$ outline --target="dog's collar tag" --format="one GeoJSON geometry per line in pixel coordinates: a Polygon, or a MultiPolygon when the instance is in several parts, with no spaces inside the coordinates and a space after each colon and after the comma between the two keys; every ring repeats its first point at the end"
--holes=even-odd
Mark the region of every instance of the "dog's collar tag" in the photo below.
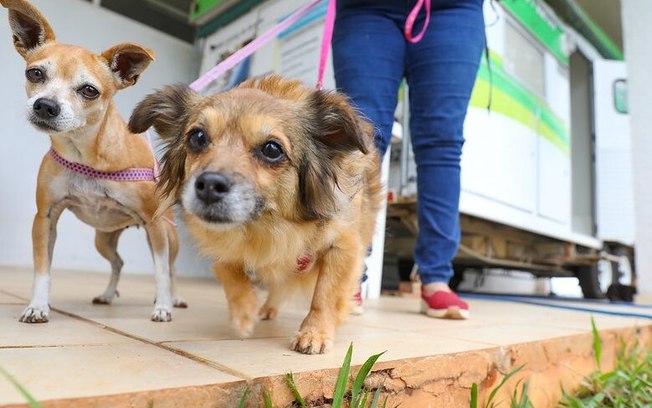
{"type": "Polygon", "coordinates": [[[305,255],[298,258],[297,259],[297,267],[296,272],[299,274],[303,274],[307,272],[312,262],[312,258],[307,255],[305,255]]]}

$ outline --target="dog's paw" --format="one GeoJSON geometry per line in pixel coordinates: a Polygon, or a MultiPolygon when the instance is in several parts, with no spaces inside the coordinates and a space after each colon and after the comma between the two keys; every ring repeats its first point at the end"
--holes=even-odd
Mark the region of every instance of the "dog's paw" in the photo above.
{"type": "Polygon", "coordinates": [[[29,305],[23,312],[19,320],[20,322],[27,323],[45,323],[49,321],[49,307],[43,307],[33,306],[29,305]]]}
{"type": "Polygon", "coordinates": [[[112,303],[112,302],[115,297],[119,297],[119,293],[117,290],[113,291],[107,290],[101,295],[97,296],[92,300],[92,304],[108,305],[112,303]]]}
{"type": "Polygon", "coordinates": [[[152,316],[151,315],[151,320],[155,322],[168,322],[172,320],[171,316],[171,312],[169,309],[160,307],[155,307],[152,316]]]}
{"type": "Polygon", "coordinates": [[[187,302],[182,298],[178,296],[174,296],[172,300],[172,303],[174,307],[179,308],[187,308],[188,306],[187,302]]]}
{"type": "Polygon", "coordinates": [[[251,310],[247,310],[241,309],[236,312],[232,313],[231,319],[233,326],[239,335],[244,338],[249,337],[253,334],[255,326],[259,319],[255,309],[251,310]]]}
{"type": "Polygon", "coordinates": [[[106,305],[110,305],[112,303],[113,297],[110,297],[103,294],[92,299],[92,304],[106,305]]]}
{"type": "Polygon", "coordinates": [[[330,337],[315,331],[305,331],[301,330],[291,342],[291,349],[304,354],[322,354],[326,353],[331,349],[333,342],[330,337]]]}
{"type": "Polygon", "coordinates": [[[269,305],[265,304],[261,308],[258,313],[259,318],[262,320],[271,320],[275,319],[278,315],[278,309],[269,305]]]}

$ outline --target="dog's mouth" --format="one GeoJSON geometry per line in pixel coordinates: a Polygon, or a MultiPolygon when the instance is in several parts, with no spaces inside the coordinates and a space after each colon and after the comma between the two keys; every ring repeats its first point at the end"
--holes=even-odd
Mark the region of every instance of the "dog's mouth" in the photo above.
{"type": "Polygon", "coordinates": [[[203,221],[208,223],[215,224],[235,224],[233,217],[228,213],[230,212],[218,206],[212,205],[210,206],[196,206],[190,211],[197,217],[203,221]]]}
{"type": "Polygon", "coordinates": [[[262,201],[257,200],[253,208],[232,207],[228,203],[224,203],[208,205],[195,201],[189,206],[183,205],[185,210],[203,222],[212,226],[223,228],[236,227],[255,220],[262,214],[262,201]]]}
{"type": "Polygon", "coordinates": [[[39,130],[49,132],[58,132],[61,130],[56,127],[50,123],[46,121],[39,120],[35,118],[30,118],[30,122],[39,130]]]}

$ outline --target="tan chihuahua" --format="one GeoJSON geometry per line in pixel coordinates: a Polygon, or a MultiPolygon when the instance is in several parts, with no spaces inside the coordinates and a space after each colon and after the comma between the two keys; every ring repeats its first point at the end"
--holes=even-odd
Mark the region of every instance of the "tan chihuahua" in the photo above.
{"type": "MultiPolygon", "coordinates": [[[[57,43],[50,25],[38,10],[25,0],[0,0],[0,4],[9,10],[9,21],[16,50],[26,60],[27,117],[36,128],[49,134],[52,148],[43,158],[37,180],[37,210],[32,231],[35,276],[30,302],[20,318],[21,322],[40,323],[49,321],[50,271],[58,218],[64,209],[69,209],[82,221],[96,229],[95,245],[100,254],[111,263],[112,273],[108,286],[103,294],[93,299],[95,304],[109,304],[118,293],[117,286],[123,262],[116,250],[120,234],[129,226],[144,226],[155,265],[156,297],[152,321],[171,321],[171,306],[186,307],[185,302],[175,294],[173,263],[178,252],[178,240],[174,226],[163,217],[155,217],[159,201],[156,191],[156,159],[148,142],[143,136],[131,134],[113,104],[113,96],[119,90],[135,84],[139,76],[153,59],[153,52],[133,43],[119,44],[98,55],[83,48],[57,43]]],[[[165,215],[171,219],[170,211],[165,215]]]]}

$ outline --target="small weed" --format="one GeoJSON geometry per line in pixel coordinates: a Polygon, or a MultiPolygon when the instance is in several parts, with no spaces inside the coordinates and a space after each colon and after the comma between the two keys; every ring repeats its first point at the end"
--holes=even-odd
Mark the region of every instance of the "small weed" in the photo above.
{"type": "Polygon", "coordinates": [[[510,399],[510,408],[533,408],[533,405],[529,398],[528,394],[529,388],[529,382],[527,381],[523,382],[521,378],[516,385],[513,394],[510,399]],[[522,387],[520,391],[520,397],[518,390],[519,385],[522,381],[523,383],[522,387]]]}
{"type": "Polygon", "coordinates": [[[272,400],[268,391],[265,391],[264,394],[264,404],[265,408],[273,408],[272,400]]]}
{"type": "Polygon", "coordinates": [[[598,371],[601,369],[602,344],[602,341],[599,335],[593,316],[591,318],[591,322],[593,338],[593,349],[596,362],[598,371]]]}
{"type": "Polygon", "coordinates": [[[238,408],[245,408],[246,404],[246,399],[250,391],[248,387],[246,387],[244,392],[243,393],[239,402],[238,408]]]}
{"type": "MultiPolygon", "coordinates": [[[[370,408],[385,407],[387,403],[386,399],[382,405],[379,405],[380,394],[382,386],[375,390],[372,396],[372,390],[364,389],[364,381],[368,376],[374,364],[383,353],[376,354],[367,359],[360,369],[354,380],[350,391],[347,389],[349,378],[353,348],[352,343],[348,349],[338,375],[331,404],[332,408],[340,408],[347,406],[350,408],[370,408]]],[[[291,372],[286,375],[286,382],[295,397],[296,402],[303,408],[308,407],[297,388],[291,372]]]]}
{"type": "MultiPolygon", "coordinates": [[[[483,408],[493,408],[497,407],[499,403],[494,403],[494,399],[497,393],[511,377],[517,373],[524,368],[524,364],[508,373],[496,387],[491,391],[485,404],[483,408]]],[[[473,383],[471,390],[471,401],[470,408],[478,408],[478,387],[476,383],[473,383]]],[[[519,407],[530,407],[531,404],[527,396],[527,381],[523,388],[524,392],[522,392],[521,396],[521,400],[523,400],[530,405],[512,405],[513,408],[519,407]]],[[[516,390],[512,399],[516,401],[516,390]]]]}
{"type": "Polygon", "coordinates": [[[11,382],[18,391],[27,401],[30,408],[41,408],[41,404],[11,375],[0,366],[0,374],[6,378],[10,382],[11,382]]]}
{"type": "MultiPolygon", "coordinates": [[[[603,372],[599,369],[584,379],[576,391],[570,394],[562,389],[562,399],[559,404],[560,407],[571,408],[599,407],[612,408],[652,407],[652,352],[641,350],[637,344],[628,347],[625,343],[621,343],[617,356],[616,368],[608,372],[603,372]]],[[[600,353],[595,350],[597,357],[600,353]]]]}
{"type": "Polygon", "coordinates": [[[291,373],[287,373],[285,378],[288,386],[292,392],[295,398],[295,400],[302,408],[306,408],[306,404],[299,391],[298,390],[294,381],[292,373],[290,372],[291,373]]]}
{"type": "MultiPolygon", "coordinates": [[[[562,397],[557,406],[565,408],[617,408],[652,407],[652,352],[641,350],[637,344],[629,346],[622,341],[618,352],[616,366],[614,370],[604,373],[601,368],[602,360],[603,343],[593,317],[591,321],[593,340],[593,351],[597,370],[582,380],[578,389],[571,393],[562,388],[562,397]]],[[[510,408],[534,408],[528,396],[529,385],[527,381],[519,380],[510,399],[510,408]]],[[[507,380],[523,368],[521,366],[507,374],[500,383],[490,393],[483,408],[494,408],[499,405],[493,401],[497,392],[503,387],[507,380]]],[[[474,383],[471,388],[470,403],[471,408],[479,408],[478,393],[478,385],[474,383]]]]}

